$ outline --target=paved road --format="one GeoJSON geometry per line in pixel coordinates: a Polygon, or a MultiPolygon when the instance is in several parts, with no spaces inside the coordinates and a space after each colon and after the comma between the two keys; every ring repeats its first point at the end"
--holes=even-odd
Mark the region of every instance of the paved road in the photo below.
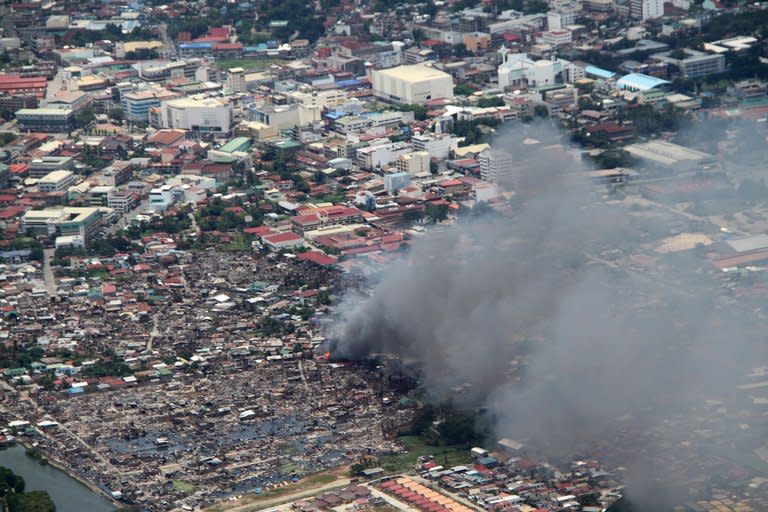
{"type": "Polygon", "coordinates": [[[47,292],[50,297],[57,297],[57,288],[53,271],[51,264],[55,251],[55,248],[45,248],[44,253],[43,268],[45,284],[47,292]]]}
{"type": "Polygon", "coordinates": [[[170,38],[167,33],[167,24],[163,23],[159,25],[160,34],[164,47],[164,49],[167,53],[169,57],[174,58],[178,57],[176,46],[170,38]]]}
{"type": "Polygon", "coordinates": [[[263,511],[267,510],[271,507],[290,502],[318,494],[325,491],[349,485],[352,481],[348,478],[344,478],[322,485],[309,488],[305,488],[296,492],[279,496],[271,499],[260,500],[247,504],[237,505],[235,501],[231,506],[226,502],[215,505],[214,508],[222,509],[228,512],[248,512],[263,511]]]}
{"type": "Polygon", "coordinates": [[[132,210],[121,215],[116,223],[108,228],[106,232],[107,235],[112,235],[116,233],[120,230],[127,226],[128,226],[130,219],[134,217],[138,214],[149,209],[149,201],[150,200],[146,199],[141,202],[132,210]]]}

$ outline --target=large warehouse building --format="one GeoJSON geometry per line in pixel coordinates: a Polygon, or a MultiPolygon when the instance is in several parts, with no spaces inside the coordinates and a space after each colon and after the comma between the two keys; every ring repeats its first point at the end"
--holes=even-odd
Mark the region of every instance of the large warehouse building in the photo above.
{"type": "Polygon", "coordinates": [[[161,104],[160,119],[163,128],[172,128],[188,130],[196,134],[206,133],[227,134],[232,130],[233,118],[232,106],[227,102],[211,98],[200,99],[188,98],[181,98],[165,101],[161,104]]]}
{"type": "Polygon", "coordinates": [[[450,75],[425,64],[416,64],[414,65],[405,65],[387,69],[373,71],[372,78],[374,95],[380,98],[403,104],[422,104],[428,100],[432,99],[453,97],[453,81],[450,75]]]}

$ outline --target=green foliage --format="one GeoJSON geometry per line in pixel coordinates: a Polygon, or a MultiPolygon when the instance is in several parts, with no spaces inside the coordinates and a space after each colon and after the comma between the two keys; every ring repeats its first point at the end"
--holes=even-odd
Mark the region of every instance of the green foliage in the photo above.
{"type": "Polygon", "coordinates": [[[30,447],[25,450],[25,455],[31,458],[41,464],[45,465],[49,463],[43,454],[38,448],[30,447]]]}
{"type": "Polygon", "coordinates": [[[125,58],[131,60],[147,60],[156,59],[159,57],[159,53],[156,50],[147,48],[140,48],[140,49],[126,53],[125,58]]]}
{"type": "Polygon", "coordinates": [[[464,43],[461,43],[453,45],[453,53],[454,57],[459,58],[469,57],[471,54],[464,43]]]}
{"type": "Polygon", "coordinates": [[[4,146],[11,143],[12,142],[17,139],[17,135],[11,132],[2,132],[4,133],[0,133],[0,145],[4,146]]]}
{"type": "Polygon", "coordinates": [[[626,110],[625,116],[627,120],[633,121],[635,128],[635,134],[639,136],[648,136],[656,134],[662,131],[678,131],[683,125],[684,119],[684,115],[681,111],[670,106],[661,110],[657,110],[649,105],[640,105],[640,106],[626,110]]]}
{"type": "Polygon", "coordinates": [[[452,128],[452,133],[459,137],[464,137],[465,139],[462,145],[470,145],[479,143],[484,141],[485,135],[480,127],[482,126],[491,127],[499,126],[500,122],[497,118],[483,118],[469,121],[465,120],[460,120],[455,122],[452,128]]]}
{"type": "Polygon", "coordinates": [[[542,105],[535,105],[533,111],[535,117],[544,118],[550,117],[549,116],[549,110],[546,106],[542,105]]]}
{"type": "Polygon", "coordinates": [[[428,204],[425,209],[425,215],[429,218],[431,222],[436,223],[442,222],[446,220],[448,215],[448,204],[433,205],[435,204],[428,204]]]}
{"type": "Polygon", "coordinates": [[[13,493],[20,493],[24,492],[25,486],[25,480],[20,476],[15,474],[8,468],[0,466],[0,496],[7,496],[13,493]]]}
{"type": "Polygon", "coordinates": [[[410,104],[408,105],[399,105],[395,107],[398,111],[405,112],[413,112],[415,120],[423,121],[427,119],[427,115],[428,109],[426,105],[416,104],[410,104]]]}
{"type": "MultiPolygon", "coordinates": [[[[132,250],[132,245],[128,239],[120,235],[111,235],[104,238],[95,238],[89,242],[88,250],[90,254],[107,257],[111,257],[118,252],[126,252],[132,250]]],[[[59,251],[57,249],[57,256],[59,255],[59,251]]]]}
{"type": "Polygon", "coordinates": [[[20,346],[18,341],[14,341],[10,346],[4,344],[0,345],[0,368],[20,368],[18,367],[30,368],[32,363],[38,360],[44,355],[44,351],[39,346],[20,346]]]}
{"type": "Polygon", "coordinates": [[[463,444],[471,442],[477,438],[475,431],[475,421],[473,415],[466,413],[452,410],[446,413],[443,420],[438,427],[438,431],[444,440],[450,444],[463,444]]]}
{"type": "Polygon", "coordinates": [[[482,108],[497,107],[504,106],[505,104],[504,99],[498,95],[493,97],[481,97],[478,101],[478,107],[482,108]]]}
{"type": "Polygon", "coordinates": [[[419,221],[424,218],[424,212],[418,209],[412,209],[405,212],[403,216],[404,221],[411,223],[419,221]]]}
{"type": "Polygon", "coordinates": [[[627,151],[621,149],[611,150],[604,151],[598,155],[591,158],[595,163],[596,168],[601,169],[611,169],[619,167],[631,167],[633,162],[631,155],[627,151]]]}
{"type": "Polygon", "coordinates": [[[55,512],[57,508],[47,492],[43,491],[31,491],[26,493],[13,495],[6,497],[9,512],[55,512]]]}
{"type": "Polygon", "coordinates": [[[89,105],[85,107],[75,114],[75,123],[78,128],[83,128],[90,124],[95,118],[93,107],[89,105]]]}
{"type": "Polygon", "coordinates": [[[119,122],[123,121],[125,116],[124,113],[123,109],[119,107],[114,107],[109,110],[108,114],[110,118],[118,122],[119,122]]]}
{"type": "Polygon", "coordinates": [[[121,377],[130,375],[134,372],[125,364],[118,361],[98,361],[96,364],[83,367],[81,372],[84,377],[99,377],[116,376],[121,377]]]}
{"type": "Polygon", "coordinates": [[[11,240],[8,246],[8,250],[18,250],[29,249],[31,250],[30,259],[38,261],[42,261],[44,254],[43,246],[40,242],[33,238],[25,237],[19,237],[11,240]]]}
{"type": "Polygon", "coordinates": [[[453,91],[455,95],[468,96],[472,94],[478,90],[478,89],[467,84],[460,84],[455,86],[453,91]]]}

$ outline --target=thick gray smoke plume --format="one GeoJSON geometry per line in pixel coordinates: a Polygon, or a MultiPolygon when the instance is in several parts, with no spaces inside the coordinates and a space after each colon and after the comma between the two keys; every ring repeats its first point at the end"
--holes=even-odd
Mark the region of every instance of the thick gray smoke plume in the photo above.
{"type": "MultiPolygon", "coordinates": [[[[653,270],[630,266],[629,255],[653,252],[649,244],[692,228],[684,217],[632,210],[620,202],[596,201],[594,189],[583,177],[588,166],[556,146],[561,135],[542,125],[517,128],[499,135],[493,143],[524,164],[521,195],[524,205],[512,215],[462,223],[416,241],[409,256],[384,270],[369,297],[348,297],[334,335],[334,353],[351,358],[389,352],[418,365],[420,382],[435,399],[488,407],[495,419],[495,435],[524,440],[545,456],[569,455],[583,449],[601,449],[612,464],[628,466],[629,494],[642,510],[655,510],[682,497],[678,488],[659,488],[662,471],[652,460],[670,444],[681,442],[696,425],[696,412],[709,400],[727,400],[762,343],[753,315],[723,299],[705,258],[695,254],[662,258],[653,270]]],[[[714,228],[695,226],[694,232],[714,228]]]]}

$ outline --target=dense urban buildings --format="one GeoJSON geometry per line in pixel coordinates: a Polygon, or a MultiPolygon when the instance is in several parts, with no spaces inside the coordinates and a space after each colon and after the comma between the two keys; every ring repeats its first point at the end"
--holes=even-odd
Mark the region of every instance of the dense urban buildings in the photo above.
{"type": "MultiPolygon", "coordinates": [[[[768,121],[767,6],[760,3],[671,0],[559,0],[515,2],[165,2],[17,2],[0,5],[0,408],[0,444],[45,460],[100,495],[107,508],[143,511],[492,511],[615,512],[623,510],[768,511],[768,446],[764,440],[767,354],[763,341],[768,221],[766,175],[768,121]]],[[[43,495],[24,496],[18,486],[0,491],[0,510],[29,510],[43,495]]],[[[89,510],[89,504],[55,502],[60,509],[89,510]]]]}

